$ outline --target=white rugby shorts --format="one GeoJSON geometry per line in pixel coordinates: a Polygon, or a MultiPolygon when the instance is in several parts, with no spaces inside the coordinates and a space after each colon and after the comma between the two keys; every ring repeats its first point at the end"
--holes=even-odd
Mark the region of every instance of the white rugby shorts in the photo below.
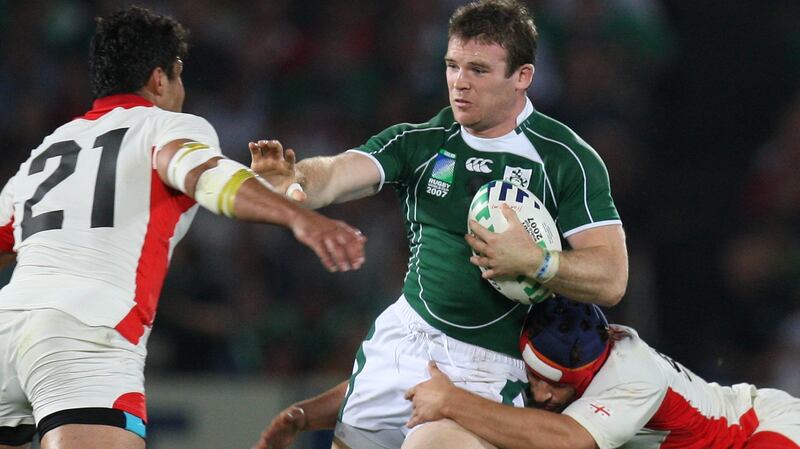
{"type": "Polygon", "coordinates": [[[144,373],[147,332],[138,345],[132,344],[112,328],[87,326],[69,314],[53,309],[41,309],[28,311],[0,311],[0,377],[2,384],[0,391],[0,426],[14,427],[23,424],[38,424],[43,418],[60,411],[81,408],[111,408],[121,410],[146,421],[144,390],[144,373]]]}
{"type": "MultiPolygon", "coordinates": [[[[388,429],[401,432],[399,442],[412,430],[405,426],[412,413],[412,404],[404,398],[406,391],[413,386],[430,378],[427,369],[428,360],[432,360],[458,386],[495,401],[524,407],[524,391],[528,385],[523,360],[450,338],[428,324],[412,309],[403,296],[390,306],[376,319],[374,326],[358,351],[335,434],[346,443],[342,436],[352,433],[352,429],[364,429],[370,439],[388,429]]],[[[400,447],[382,438],[381,447],[400,447]]]]}

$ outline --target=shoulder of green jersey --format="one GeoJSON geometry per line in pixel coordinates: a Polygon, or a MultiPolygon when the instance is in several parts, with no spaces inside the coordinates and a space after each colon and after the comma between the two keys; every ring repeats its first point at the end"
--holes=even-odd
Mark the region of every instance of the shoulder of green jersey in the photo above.
{"type": "Polygon", "coordinates": [[[425,134],[433,132],[443,132],[447,129],[442,126],[430,126],[427,122],[426,124],[414,125],[399,124],[392,127],[386,131],[393,130],[397,132],[378,149],[370,153],[373,154],[379,154],[386,150],[401,138],[405,138],[415,134],[421,133],[425,134]]]}
{"type": "Polygon", "coordinates": [[[524,131],[534,140],[534,144],[547,161],[549,154],[557,160],[556,164],[574,163],[578,173],[578,178],[582,184],[582,205],[589,223],[574,229],[564,230],[565,237],[589,228],[611,224],[622,223],[618,220],[596,220],[589,204],[589,184],[590,174],[594,178],[599,174],[608,180],[608,173],[600,157],[593,148],[592,148],[572,130],[563,124],[547,116],[537,112],[533,119],[524,125],[524,131]]]}
{"type": "Polygon", "coordinates": [[[595,157],[599,157],[596,152],[591,146],[569,127],[562,123],[552,118],[537,111],[531,119],[524,124],[523,129],[531,136],[556,145],[554,148],[559,148],[568,150],[577,156],[581,153],[588,153],[595,157]]]}
{"type": "Polygon", "coordinates": [[[387,129],[395,129],[403,131],[411,129],[451,129],[456,122],[450,107],[446,107],[430,119],[428,121],[419,123],[406,122],[395,124],[387,129]]]}

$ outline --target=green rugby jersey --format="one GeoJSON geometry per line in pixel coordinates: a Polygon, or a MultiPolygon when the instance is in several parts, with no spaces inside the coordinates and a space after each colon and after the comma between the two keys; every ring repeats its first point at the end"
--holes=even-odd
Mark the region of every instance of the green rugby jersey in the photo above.
{"type": "Polygon", "coordinates": [[[425,124],[398,124],[385,130],[354,151],[366,153],[375,161],[381,171],[382,183],[394,184],[403,206],[410,254],[403,292],[410,305],[430,324],[454,338],[519,358],[518,340],[522,322],[528,307],[507,299],[482,278],[480,270],[468,261],[472,251],[465,240],[469,204],[480,186],[491,180],[502,179],[522,185],[539,197],[552,215],[564,237],[588,228],[621,222],[611,196],[607,170],[597,153],[584,141],[566,126],[534,110],[529,102],[519,126],[506,136],[490,139],[480,138],[467,134],[456,121],[449,106],[425,124]]]}

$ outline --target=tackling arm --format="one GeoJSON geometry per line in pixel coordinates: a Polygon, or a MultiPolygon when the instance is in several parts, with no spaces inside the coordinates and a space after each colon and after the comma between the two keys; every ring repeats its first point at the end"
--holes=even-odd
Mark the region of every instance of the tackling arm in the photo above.
{"type": "Polygon", "coordinates": [[[406,398],[413,401],[413,414],[407,426],[412,427],[425,422],[448,418],[496,446],[508,449],[594,449],[598,446],[590,433],[571,417],[552,412],[528,408],[519,408],[498,403],[457,387],[432,362],[429,366],[431,379],[417,385],[408,391],[406,398]]]}
{"type": "Polygon", "coordinates": [[[462,389],[461,388],[442,409],[443,415],[452,420],[498,447],[509,449],[593,449],[597,447],[593,438],[583,427],[570,417],[552,412],[527,408],[519,408],[491,401],[462,389]]]}
{"type": "Polygon", "coordinates": [[[300,432],[310,430],[333,429],[336,423],[339,408],[344,398],[347,387],[347,380],[315,397],[294,404],[281,411],[263,431],[259,440],[252,449],[282,449],[290,445],[300,432]]]}

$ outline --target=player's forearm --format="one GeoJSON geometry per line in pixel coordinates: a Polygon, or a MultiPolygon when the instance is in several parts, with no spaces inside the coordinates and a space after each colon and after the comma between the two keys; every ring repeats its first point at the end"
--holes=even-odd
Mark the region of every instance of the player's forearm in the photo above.
{"type": "Polygon", "coordinates": [[[363,156],[350,153],[344,153],[331,157],[316,157],[303,160],[297,164],[298,182],[303,188],[308,198],[302,206],[314,209],[334,203],[338,203],[365,197],[375,193],[380,179],[376,168],[372,162],[363,156]]]}
{"type": "Polygon", "coordinates": [[[577,422],[566,416],[541,410],[514,407],[497,403],[460,389],[458,394],[453,396],[442,409],[442,414],[496,446],[509,449],[590,449],[595,447],[594,440],[577,422]]]}
{"type": "Polygon", "coordinates": [[[280,194],[274,192],[266,187],[256,178],[252,178],[245,181],[238,190],[234,199],[233,214],[237,219],[246,221],[275,224],[286,227],[291,227],[291,223],[301,214],[310,212],[301,210],[298,206],[280,194]]]}
{"type": "Polygon", "coordinates": [[[299,215],[306,213],[282,195],[275,192],[253,172],[244,165],[226,158],[216,149],[205,144],[184,139],[176,139],[163,147],[156,155],[156,167],[162,180],[172,187],[180,190],[206,208],[215,213],[238,218],[242,220],[274,224],[289,227],[299,215]]]}
{"type": "Polygon", "coordinates": [[[590,229],[571,235],[568,240],[573,249],[559,253],[559,266],[555,276],[546,283],[547,287],[558,293],[577,301],[592,303],[604,306],[613,306],[619,302],[626,290],[628,278],[628,262],[624,231],[621,225],[610,225],[590,229]]]}
{"type": "Polygon", "coordinates": [[[592,303],[604,306],[612,306],[617,304],[625,293],[628,277],[627,254],[616,254],[610,247],[594,247],[563,251],[560,255],[559,269],[555,277],[546,283],[547,287],[558,293],[576,301],[592,303]]]}
{"type": "Polygon", "coordinates": [[[306,418],[307,423],[303,430],[314,430],[333,429],[337,421],[338,412],[345,395],[347,387],[347,381],[345,381],[315,397],[298,402],[294,406],[302,408],[306,418]]]}
{"type": "Polygon", "coordinates": [[[304,207],[316,209],[333,203],[339,193],[333,184],[335,163],[333,157],[313,157],[299,162],[296,167],[297,181],[303,188],[308,198],[303,205],[304,207]]]}

